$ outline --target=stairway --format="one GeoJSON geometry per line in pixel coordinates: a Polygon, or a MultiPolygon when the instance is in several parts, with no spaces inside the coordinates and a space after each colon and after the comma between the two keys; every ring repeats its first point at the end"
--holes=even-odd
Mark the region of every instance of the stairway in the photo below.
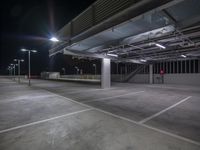
{"type": "Polygon", "coordinates": [[[127,82],[132,78],[143,69],[145,69],[143,68],[147,66],[145,65],[141,65],[140,67],[139,65],[136,69],[126,76],[125,77],[122,81],[123,82],[127,82]]]}

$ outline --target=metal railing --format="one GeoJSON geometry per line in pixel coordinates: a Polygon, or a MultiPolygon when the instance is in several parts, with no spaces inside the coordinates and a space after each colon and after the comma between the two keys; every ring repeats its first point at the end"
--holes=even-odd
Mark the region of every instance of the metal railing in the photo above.
{"type": "MultiPolygon", "coordinates": [[[[63,43],[69,43],[72,37],[74,37],[98,24],[103,21],[107,19],[125,9],[135,4],[141,0],[98,0],[90,6],[84,11],[67,24],[57,32],[57,36],[65,42],[63,43]]],[[[62,49],[62,46],[60,48],[60,45],[66,45],[67,44],[63,44],[57,43],[59,44],[55,44],[53,47],[49,52],[50,52],[50,54],[55,52],[57,48],[62,49]]]]}
{"type": "Polygon", "coordinates": [[[96,2],[89,7],[79,15],[66,25],[59,31],[58,32],[58,36],[72,37],[82,32],[87,29],[88,29],[102,21],[112,16],[122,10],[138,2],[140,0],[97,0],[96,2]]]}

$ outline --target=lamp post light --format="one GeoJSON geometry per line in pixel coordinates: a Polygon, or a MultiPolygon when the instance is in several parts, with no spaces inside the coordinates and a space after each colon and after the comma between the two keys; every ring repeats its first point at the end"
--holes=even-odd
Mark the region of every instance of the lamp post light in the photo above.
{"type": "Polygon", "coordinates": [[[13,66],[13,74],[14,78],[13,78],[15,82],[15,71],[16,73],[15,69],[18,64],[11,64],[9,65],[13,66]]]}
{"type": "Polygon", "coordinates": [[[9,65],[7,69],[9,72],[9,76],[12,76],[12,67],[10,66],[9,65]]]}
{"type": "Polygon", "coordinates": [[[49,39],[50,41],[55,42],[59,42],[59,40],[55,37],[53,37],[49,39]]]}
{"type": "Polygon", "coordinates": [[[66,73],[66,72],[65,68],[62,68],[63,74],[64,76],[66,73]]]}
{"type": "Polygon", "coordinates": [[[20,62],[24,62],[24,60],[22,59],[14,59],[14,61],[18,62],[18,83],[20,83],[20,62]]]}
{"type": "Polygon", "coordinates": [[[76,65],[75,68],[77,72],[77,76],[78,75],[79,69],[76,65]]]}
{"type": "Polygon", "coordinates": [[[12,79],[13,73],[13,68],[14,70],[13,64],[10,64],[9,68],[10,66],[10,73],[12,79]]]}
{"type": "Polygon", "coordinates": [[[96,64],[93,64],[93,66],[95,70],[95,77],[97,73],[96,67],[96,64]]]}
{"type": "Polygon", "coordinates": [[[31,83],[30,79],[31,81],[31,70],[30,57],[31,52],[34,53],[38,52],[36,51],[38,50],[31,50],[25,49],[21,49],[22,52],[28,52],[28,74],[29,84],[28,84],[30,87],[31,83]]]}

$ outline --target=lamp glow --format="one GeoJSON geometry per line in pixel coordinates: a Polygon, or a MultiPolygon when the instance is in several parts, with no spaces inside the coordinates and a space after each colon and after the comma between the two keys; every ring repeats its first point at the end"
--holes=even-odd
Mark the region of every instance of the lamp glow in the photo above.
{"type": "Polygon", "coordinates": [[[160,44],[156,43],[155,44],[156,46],[162,48],[162,49],[166,49],[166,47],[160,44]]]}
{"type": "Polygon", "coordinates": [[[111,54],[109,53],[106,55],[114,57],[118,57],[118,55],[116,54],[111,54]]]}
{"type": "Polygon", "coordinates": [[[52,37],[50,40],[54,42],[59,42],[59,41],[56,37],[52,37]]]}
{"type": "Polygon", "coordinates": [[[148,61],[144,59],[140,59],[141,62],[146,62],[148,61]]]}
{"type": "Polygon", "coordinates": [[[36,50],[31,50],[31,52],[36,53],[38,51],[36,50]]]}
{"type": "Polygon", "coordinates": [[[24,49],[21,49],[21,51],[26,52],[28,50],[24,49]]]}
{"type": "Polygon", "coordinates": [[[181,57],[186,58],[187,56],[182,54],[181,57]]]}

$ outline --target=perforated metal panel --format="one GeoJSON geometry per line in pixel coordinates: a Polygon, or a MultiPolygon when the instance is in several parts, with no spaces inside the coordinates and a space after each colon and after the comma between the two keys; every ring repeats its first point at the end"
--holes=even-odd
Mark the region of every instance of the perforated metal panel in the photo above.
{"type": "Polygon", "coordinates": [[[139,1],[137,0],[98,0],[95,4],[95,22],[97,23],[109,17],[125,8],[126,8],[139,1]]]}
{"type": "Polygon", "coordinates": [[[88,9],[81,14],[74,20],[73,21],[73,35],[75,35],[85,30],[86,29],[90,28],[93,24],[93,11],[92,9],[94,8],[90,7],[88,9]]]}
{"type": "Polygon", "coordinates": [[[186,0],[181,3],[173,6],[173,7],[168,8],[167,10],[174,19],[179,22],[180,21],[187,19],[190,19],[191,17],[198,16],[200,11],[200,0],[186,0]]]}
{"type": "Polygon", "coordinates": [[[64,26],[57,34],[57,36],[61,37],[59,38],[67,37],[68,36],[69,37],[71,33],[70,29],[71,31],[71,24],[68,24],[64,26]]]}

